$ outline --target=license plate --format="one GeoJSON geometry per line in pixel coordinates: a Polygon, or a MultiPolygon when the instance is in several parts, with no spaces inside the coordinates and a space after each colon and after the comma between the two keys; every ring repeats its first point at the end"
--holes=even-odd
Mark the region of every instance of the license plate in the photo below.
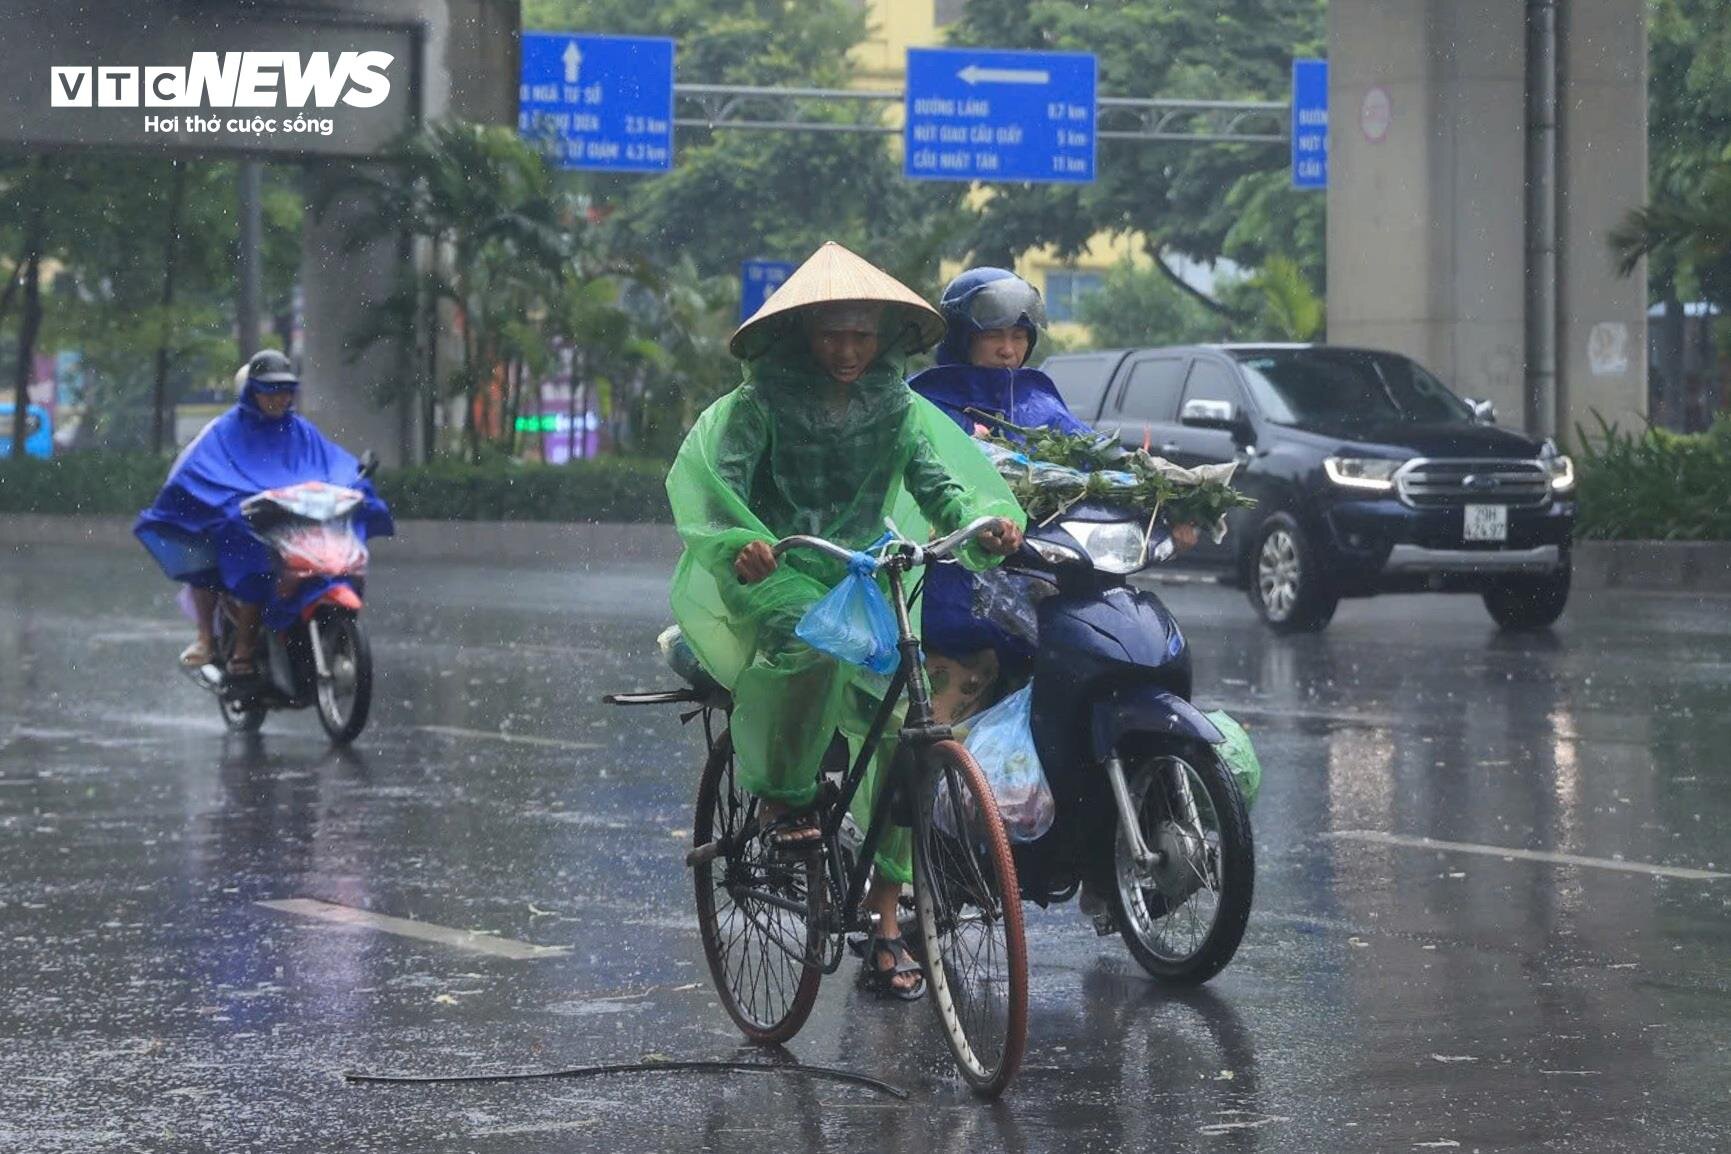
{"type": "Polygon", "coordinates": [[[1466,505],[1464,511],[1464,541],[1506,542],[1508,534],[1508,511],[1505,505],[1466,505]]]}

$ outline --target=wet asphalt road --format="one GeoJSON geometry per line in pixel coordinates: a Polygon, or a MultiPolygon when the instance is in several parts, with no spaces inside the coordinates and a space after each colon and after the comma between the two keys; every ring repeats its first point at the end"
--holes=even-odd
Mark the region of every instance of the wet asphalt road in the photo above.
{"type": "Polygon", "coordinates": [[[143,556],[46,548],[0,561],[0,1150],[445,1151],[876,1149],[1339,1151],[1731,1151],[1731,883],[1606,868],[1617,863],[1731,871],[1731,601],[1605,594],[1580,598],[1553,636],[1499,638],[1475,599],[1403,598],[1348,604],[1326,635],[1285,641],[1263,634],[1238,596],[1215,588],[1166,588],[1196,652],[1199,696],[1249,723],[1268,772],[1256,813],[1258,888],[1248,936],[1234,964],[1202,993],[1176,997],[1145,978],[1116,940],[1097,941],[1073,906],[1029,913],[1033,995],[1027,1067],[1002,1103],[979,1105],[955,1078],[929,1008],[862,1001],[843,969],[789,1054],[896,1081],[911,1102],[799,1077],[654,1074],[485,1086],[345,1086],[342,1070],[457,1072],[741,1054],[737,1036],[709,993],[682,858],[702,738],[669,712],[602,708],[603,691],[667,684],[652,651],[664,614],[665,571],[626,566],[584,573],[378,564],[369,609],[380,683],[373,724],[352,754],[332,754],[311,715],[273,715],[260,739],[225,736],[212,703],[172,667],[187,629],[143,556]],[[278,899],[308,899],[569,951],[516,960],[264,907],[278,899]],[[1366,832],[1577,855],[1592,863],[1562,864],[1367,840],[1366,832]]]}

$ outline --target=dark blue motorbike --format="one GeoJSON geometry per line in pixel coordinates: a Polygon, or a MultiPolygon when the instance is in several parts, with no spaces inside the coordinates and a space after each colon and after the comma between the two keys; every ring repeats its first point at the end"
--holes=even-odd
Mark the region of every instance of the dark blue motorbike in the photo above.
{"type": "Polygon", "coordinates": [[[1223,735],[1191,702],[1192,678],[1188,646],[1176,620],[1153,593],[1130,586],[1129,577],[1150,565],[1167,535],[1116,507],[1081,504],[1046,526],[1029,526],[1025,548],[980,586],[991,616],[1034,640],[1031,705],[1033,739],[1055,797],[1057,818],[1046,836],[1013,848],[1023,896],[1043,906],[1081,895],[1100,935],[1118,931],[1135,959],[1155,978],[1178,984],[1204,983],[1231,961],[1247,925],[1254,885],[1254,851],[1246,804],[1234,775],[1216,751],[1223,735]]]}

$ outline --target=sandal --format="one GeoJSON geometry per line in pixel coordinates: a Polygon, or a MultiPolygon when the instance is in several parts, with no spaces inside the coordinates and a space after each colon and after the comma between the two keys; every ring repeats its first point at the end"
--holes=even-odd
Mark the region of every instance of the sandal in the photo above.
{"type": "Polygon", "coordinates": [[[247,680],[257,676],[257,671],[254,661],[248,658],[231,657],[226,664],[226,676],[232,680],[247,680]]]}
{"type": "Polygon", "coordinates": [[[179,658],[180,663],[184,666],[195,669],[213,663],[215,656],[211,644],[201,640],[196,640],[182,651],[179,658]]]}
{"type": "Polygon", "coordinates": [[[909,1002],[920,1000],[925,994],[925,979],[919,963],[913,960],[904,937],[898,936],[894,938],[873,937],[858,982],[859,988],[877,997],[909,1002]],[[897,986],[896,980],[909,974],[917,975],[918,980],[911,985],[897,986]],[[887,969],[878,965],[879,957],[888,957],[892,962],[892,967],[887,969]]]}
{"type": "Polygon", "coordinates": [[[821,843],[822,832],[815,812],[808,809],[800,811],[779,811],[761,826],[760,836],[766,845],[779,850],[817,849],[821,843]]]}

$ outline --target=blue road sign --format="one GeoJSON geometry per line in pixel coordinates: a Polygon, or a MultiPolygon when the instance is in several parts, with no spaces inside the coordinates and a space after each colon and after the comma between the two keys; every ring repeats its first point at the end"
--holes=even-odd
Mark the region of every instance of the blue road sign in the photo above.
{"type": "Polygon", "coordinates": [[[542,147],[560,168],[623,171],[667,171],[673,164],[673,93],[675,43],[672,39],[527,32],[521,38],[521,78],[519,96],[519,133],[542,147]]]}
{"type": "Polygon", "coordinates": [[[1092,182],[1095,176],[1096,58],[1091,54],[997,51],[966,49],[911,49],[907,50],[904,175],[914,179],[980,181],[1092,182]]]}
{"type": "Polygon", "coordinates": [[[1328,174],[1328,61],[1317,59],[1298,59],[1293,61],[1290,136],[1292,186],[1299,189],[1326,189],[1328,174]]]}
{"type": "Polygon", "coordinates": [[[771,293],[789,277],[796,267],[793,263],[763,260],[747,260],[741,264],[741,297],[739,318],[741,323],[750,318],[765,302],[771,293]]]}

